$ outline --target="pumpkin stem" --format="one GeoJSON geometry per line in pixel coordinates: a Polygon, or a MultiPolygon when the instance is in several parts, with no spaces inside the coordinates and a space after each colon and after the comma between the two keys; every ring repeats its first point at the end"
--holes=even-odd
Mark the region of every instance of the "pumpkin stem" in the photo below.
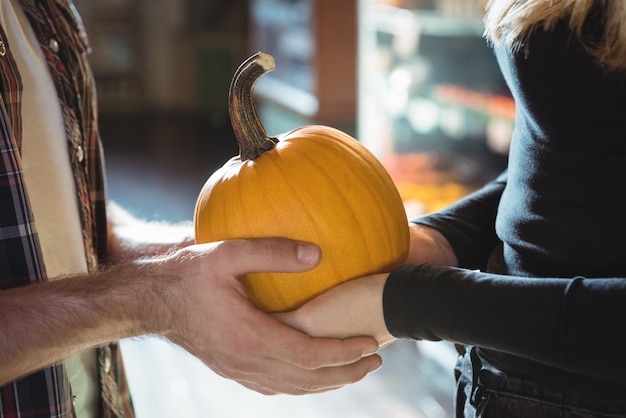
{"type": "Polygon", "coordinates": [[[272,71],[275,67],[274,57],[262,52],[257,52],[242,63],[236,71],[231,82],[229,96],[229,111],[232,125],[239,147],[240,157],[242,161],[254,159],[266,151],[273,149],[278,141],[277,138],[268,136],[257,113],[253,93],[256,82],[266,73],[272,71]]]}

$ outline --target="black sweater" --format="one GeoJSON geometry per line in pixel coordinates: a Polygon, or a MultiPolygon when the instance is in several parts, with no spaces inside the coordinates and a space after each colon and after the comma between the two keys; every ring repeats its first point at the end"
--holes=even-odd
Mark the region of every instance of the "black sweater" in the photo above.
{"type": "Polygon", "coordinates": [[[439,229],[450,242],[458,258],[460,269],[424,265],[403,265],[391,273],[384,291],[385,320],[393,335],[415,339],[444,340],[478,346],[482,355],[506,371],[531,375],[537,380],[604,395],[623,397],[626,372],[626,180],[626,74],[605,71],[582,47],[563,23],[553,31],[536,31],[525,47],[513,53],[496,47],[499,63],[516,102],[516,122],[509,159],[508,171],[476,193],[438,213],[423,217],[414,221],[439,229]]]}

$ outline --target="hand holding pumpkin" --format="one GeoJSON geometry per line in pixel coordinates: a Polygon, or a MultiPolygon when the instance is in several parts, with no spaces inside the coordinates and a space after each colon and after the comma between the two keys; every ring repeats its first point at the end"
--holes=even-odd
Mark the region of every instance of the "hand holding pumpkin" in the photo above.
{"type": "Polygon", "coordinates": [[[373,336],[377,340],[380,347],[386,346],[395,340],[386,327],[383,315],[382,298],[383,290],[388,274],[377,274],[348,281],[337,286],[308,302],[295,311],[273,314],[274,317],[287,324],[300,330],[313,337],[346,338],[361,336],[373,336]]]}
{"type": "Polygon", "coordinates": [[[320,255],[317,247],[283,239],[259,239],[255,240],[237,240],[190,246],[164,257],[140,260],[142,274],[152,283],[146,294],[153,295],[154,302],[143,298],[142,322],[148,322],[146,332],[163,335],[201,360],[217,373],[261,393],[268,394],[284,393],[301,394],[326,391],[357,381],[380,366],[381,360],[375,353],[378,348],[373,338],[337,339],[315,339],[281,323],[253,306],[250,302],[240,276],[252,272],[275,271],[296,273],[308,270],[319,262],[320,255]]]}
{"type": "MultiPolygon", "coordinates": [[[[277,319],[314,337],[344,338],[358,336],[374,336],[381,347],[390,343],[395,339],[389,333],[385,325],[382,306],[382,296],[387,274],[376,274],[349,281],[339,285],[310,301],[298,309],[290,312],[274,314],[277,319]]],[[[409,226],[411,244],[407,263],[427,263],[453,266],[457,264],[456,257],[450,245],[443,235],[436,230],[423,225],[412,223],[409,226]]]]}

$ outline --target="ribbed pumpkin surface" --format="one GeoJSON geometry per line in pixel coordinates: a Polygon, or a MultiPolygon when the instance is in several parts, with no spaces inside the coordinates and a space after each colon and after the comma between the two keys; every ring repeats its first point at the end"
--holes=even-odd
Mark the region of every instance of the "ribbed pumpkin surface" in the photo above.
{"type": "Polygon", "coordinates": [[[234,157],[208,179],[199,196],[195,211],[196,239],[198,243],[241,238],[282,237],[318,244],[322,251],[322,259],[317,267],[305,273],[261,273],[251,274],[244,278],[252,302],[265,311],[273,312],[293,309],[315,296],[344,281],[369,274],[388,271],[406,259],[409,246],[409,235],[406,215],[398,191],[386,171],[374,156],[361,144],[350,136],[336,129],[324,126],[308,126],[294,130],[282,137],[274,149],[265,152],[255,159],[243,161],[238,157],[234,157]]]}

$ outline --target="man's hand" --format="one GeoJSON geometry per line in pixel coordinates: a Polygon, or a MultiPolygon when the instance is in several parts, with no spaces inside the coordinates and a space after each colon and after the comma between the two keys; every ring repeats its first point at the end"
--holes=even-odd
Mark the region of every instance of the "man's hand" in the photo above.
{"type": "MultiPolygon", "coordinates": [[[[381,358],[373,353],[379,349],[377,343],[371,336],[346,339],[315,339],[281,323],[274,318],[256,309],[248,299],[245,287],[239,278],[246,273],[267,271],[298,272],[313,268],[319,262],[320,254],[318,247],[282,239],[261,239],[224,242],[191,246],[158,260],[143,261],[143,267],[161,277],[158,293],[162,298],[164,311],[154,324],[155,330],[200,359],[221,376],[234,380],[249,388],[264,394],[300,394],[320,392],[333,389],[355,382],[381,366],[381,358]]],[[[292,280],[299,280],[295,274],[292,280]]]]}
{"type": "Polygon", "coordinates": [[[357,381],[380,366],[382,360],[375,353],[378,348],[375,340],[367,337],[350,339],[315,339],[283,324],[255,308],[250,302],[240,278],[245,273],[267,271],[298,272],[313,268],[321,257],[317,247],[283,239],[261,239],[257,240],[241,240],[191,246],[162,256],[118,264],[93,274],[77,276],[0,291],[0,385],[66,358],[76,352],[120,339],[143,335],[163,335],[199,358],[220,375],[237,381],[247,387],[266,394],[283,393],[300,394],[324,391],[357,381]]]}

